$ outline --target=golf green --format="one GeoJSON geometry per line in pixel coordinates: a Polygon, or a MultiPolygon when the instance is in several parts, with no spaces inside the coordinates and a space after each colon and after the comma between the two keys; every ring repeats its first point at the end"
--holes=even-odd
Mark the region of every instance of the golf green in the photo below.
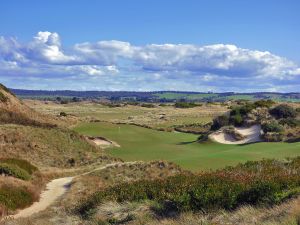
{"type": "Polygon", "coordinates": [[[117,142],[122,147],[116,148],[110,148],[105,150],[111,155],[120,158],[126,161],[145,160],[143,161],[160,160],[166,160],[174,162],[186,169],[196,171],[221,168],[225,166],[232,165],[250,160],[259,160],[265,158],[272,158],[283,159],[287,157],[294,157],[300,155],[300,142],[294,143],[258,143],[242,145],[227,145],[209,142],[207,143],[196,143],[197,135],[183,133],[167,132],[153,130],[132,125],[116,124],[100,122],[98,123],[82,123],[74,129],[81,134],[93,136],[101,136],[117,142]]]}

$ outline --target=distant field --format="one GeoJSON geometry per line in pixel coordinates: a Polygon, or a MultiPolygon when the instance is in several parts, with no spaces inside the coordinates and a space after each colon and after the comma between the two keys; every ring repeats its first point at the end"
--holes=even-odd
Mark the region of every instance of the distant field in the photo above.
{"type": "Polygon", "coordinates": [[[229,165],[234,165],[241,162],[245,162],[251,160],[258,160],[264,158],[276,158],[283,159],[287,157],[300,156],[300,143],[261,143],[245,145],[241,146],[237,145],[224,145],[216,143],[196,143],[197,135],[181,133],[162,132],[131,125],[117,125],[109,123],[85,123],[76,127],[75,130],[82,134],[94,136],[103,136],[117,142],[122,147],[107,149],[107,151],[110,155],[121,158],[126,161],[142,160],[146,161],[163,159],[164,160],[173,161],[184,168],[196,171],[220,168],[229,165]]]}
{"type": "Polygon", "coordinates": [[[295,98],[294,96],[274,93],[267,94],[267,93],[256,95],[258,94],[228,94],[228,95],[213,93],[184,93],[169,92],[165,93],[157,93],[153,95],[157,96],[159,99],[174,100],[178,100],[183,99],[191,101],[217,101],[238,100],[253,100],[253,101],[261,99],[271,99],[275,101],[282,102],[300,102],[300,98],[295,98]]]}
{"type": "Polygon", "coordinates": [[[95,119],[103,121],[116,123],[120,122],[125,123],[133,123],[150,126],[154,128],[170,128],[175,125],[179,125],[197,123],[206,123],[211,121],[214,117],[223,113],[229,110],[225,106],[209,104],[198,107],[183,109],[176,108],[173,106],[166,106],[162,107],[157,105],[153,108],[149,108],[129,105],[120,107],[110,107],[102,105],[98,103],[86,102],[63,104],[59,104],[52,102],[47,102],[47,105],[42,101],[25,100],[26,104],[38,111],[45,114],[57,115],[61,112],[64,112],[70,115],[74,115],[80,118],[88,120],[95,119]]]}

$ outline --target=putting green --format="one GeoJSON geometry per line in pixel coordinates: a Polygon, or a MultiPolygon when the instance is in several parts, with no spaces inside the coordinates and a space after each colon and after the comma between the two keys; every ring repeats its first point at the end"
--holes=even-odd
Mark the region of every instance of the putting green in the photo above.
{"type": "Polygon", "coordinates": [[[110,155],[121,158],[126,161],[145,160],[143,161],[158,160],[164,160],[173,161],[184,168],[195,171],[221,168],[228,165],[233,165],[250,160],[258,160],[264,158],[274,158],[283,159],[287,157],[291,157],[300,156],[300,142],[296,143],[259,143],[244,145],[227,145],[215,143],[196,143],[197,135],[183,133],[167,132],[158,131],[131,125],[120,125],[100,122],[98,123],[82,123],[74,129],[79,133],[92,136],[102,136],[118,143],[122,147],[118,148],[111,148],[106,150],[110,155]]]}

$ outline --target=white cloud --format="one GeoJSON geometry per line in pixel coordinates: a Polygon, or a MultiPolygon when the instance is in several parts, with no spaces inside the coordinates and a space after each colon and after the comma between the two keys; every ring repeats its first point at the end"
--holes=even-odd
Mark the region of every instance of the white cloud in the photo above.
{"type": "Polygon", "coordinates": [[[212,90],[235,91],[239,90],[243,91],[252,89],[265,90],[290,88],[285,91],[294,91],[300,87],[300,67],[288,59],[267,52],[240,48],[234,45],[220,44],[201,46],[189,44],[151,44],[143,46],[136,46],[129,43],[115,40],[109,41],[100,41],[95,43],[83,42],[64,49],[59,34],[46,31],[38,33],[30,43],[20,43],[16,39],[0,37],[0,78],[4,76],[7,81],[7,76],[39,78],[39,82],[44,79],[51,80],[63,79],[67,77],[75,82],[82,82],[82,79],[99,79],[98,89],[115,88],[119,88],[124,90],[134,88],[139,83],[139,89],[155,90],[172,88],[204,91],[206,89],[212,90]]]}

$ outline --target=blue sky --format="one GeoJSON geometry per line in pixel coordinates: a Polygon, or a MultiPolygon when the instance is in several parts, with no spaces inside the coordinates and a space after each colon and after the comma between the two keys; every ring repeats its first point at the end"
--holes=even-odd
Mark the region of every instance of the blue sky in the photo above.
{"type": "Polygon", "coordinates": [[[146,90],[235,91],[300,91],[300,43],[300,2],[296,0],[254,0],[250,1],[232,0],[183,0],[179,1],[163,0],[106,0],[52,1],[33,0],[19,1],[0,1],[0,82],[15,88],[51,89],[102,90],[146,90]]]}

